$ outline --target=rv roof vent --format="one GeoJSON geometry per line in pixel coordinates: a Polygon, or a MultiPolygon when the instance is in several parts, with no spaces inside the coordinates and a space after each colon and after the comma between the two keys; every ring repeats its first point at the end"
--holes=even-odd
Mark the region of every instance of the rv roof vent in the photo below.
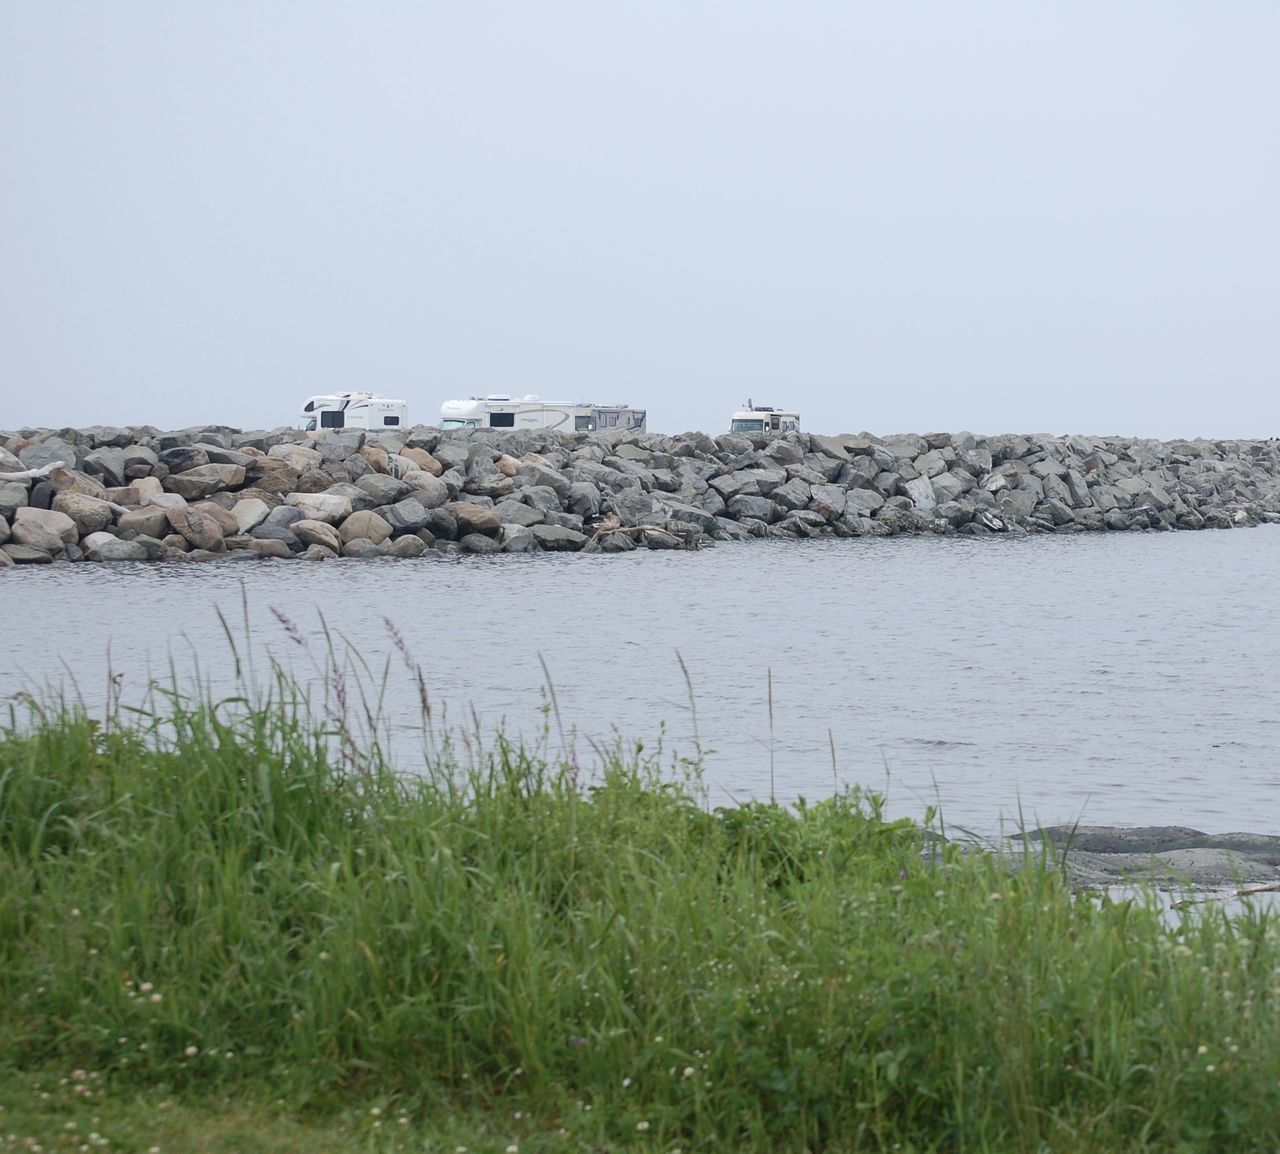
{"type": "Polygon", "coordinates": [[[505,394],[488,394],[485,399],[491,401],[508,401],[511,399],[509,395],[505,394]]]}

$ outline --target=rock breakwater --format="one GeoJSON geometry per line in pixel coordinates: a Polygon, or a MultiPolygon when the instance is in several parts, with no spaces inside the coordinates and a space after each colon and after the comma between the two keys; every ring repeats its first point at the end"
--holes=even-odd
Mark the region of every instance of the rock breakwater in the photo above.
{"type": "Polygon", "coordinates": [[[247,431],[210,426],[167,432],[145,427],[0,431],[0,567],[61,561],[138,561],[231,558],[438,557],[443,554],[546,551],[623,552],[638,548],[671,549],[749,537],[882,536],[910,533],[973,535],[1222,528],[1280,521],[1280,443],[1273,441],[1160,441],[1114,438],[960,434],[868,435],[553,434],[487,430],[459,432],[423,427],[400,430],[247,431]]]}

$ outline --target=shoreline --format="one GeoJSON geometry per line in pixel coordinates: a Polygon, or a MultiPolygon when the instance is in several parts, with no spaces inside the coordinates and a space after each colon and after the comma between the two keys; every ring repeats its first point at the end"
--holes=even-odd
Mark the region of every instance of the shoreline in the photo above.
{"type": "Polygon", "coordinates": [[[1111,437],[938,434],[737,434],[557,433],[490,430],[445,432],[430,426],[388,430],[244,431],[213,425],[177,431],[96,426],[84,429],[0,431],[0,567],[53,562],[241,559],[436,558],[442,555],[541,552],[623,553],[639,548],[676,549],[750,538],[872,537],[917,534],[977,536],[1228,528],[1280,522],[1280,441],[1163,441],[1111,437]]]}

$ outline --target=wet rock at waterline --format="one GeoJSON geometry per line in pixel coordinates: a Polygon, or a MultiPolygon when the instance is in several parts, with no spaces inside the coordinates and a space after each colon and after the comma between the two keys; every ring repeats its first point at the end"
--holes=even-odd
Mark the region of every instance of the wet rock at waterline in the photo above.
{"type": "Polygon", "coordinates": [[[920,533],[973,536],[1055,533],[1217,529],[1280,521],[1280,443],[1273,441],[1159,441],[1121,438],[954,434],[740,436],[437,430],[237,431],[218,426],[160,433],[152,427],[0,431],[0,567],[72,561],[247,559],[413,558],[472,553],[560,551],[602,553],[681,548],[748,538],[870,537],[920,533]]]}

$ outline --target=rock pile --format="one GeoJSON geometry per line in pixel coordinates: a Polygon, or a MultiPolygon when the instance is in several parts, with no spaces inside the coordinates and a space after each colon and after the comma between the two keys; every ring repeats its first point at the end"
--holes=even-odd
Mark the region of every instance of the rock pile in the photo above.
{"type": "Polygon", "coordinates": [[[217,426],[165,433],[150,427],[0,431],[0,566],[67,560],[124,561],[236,558],[412,557],[540,550],[606,552],[695,546],[702,541],[753,537],[878,536],[908,533],[972,534],[1218,528],[1280,521],[1280,443],[1273,441],[1157,441],[1111,438],[952,434],[890,436],[846,435],[564,434],[499,431],[445,432],[429,427],[366,433],[355,430],[245,432],[217,426]]]}

